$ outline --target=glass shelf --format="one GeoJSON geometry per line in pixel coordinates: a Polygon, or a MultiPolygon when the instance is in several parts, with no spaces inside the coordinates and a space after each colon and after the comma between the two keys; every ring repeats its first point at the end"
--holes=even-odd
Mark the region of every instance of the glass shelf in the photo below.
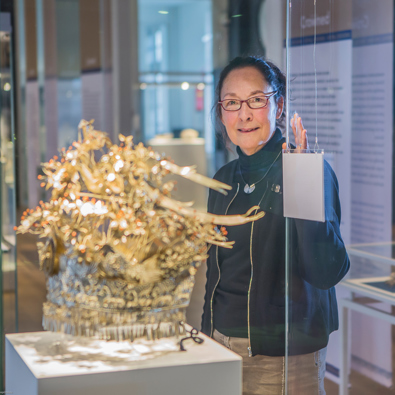
{"type": "Polygon", "coordinates": [[[350,256],[355,256],[363,258],[375,260],[376,262],[387,263],[385,264],[395,265],[395,242],[382,242],[378,243],[371,243],[355,244],[347,246],[347,250],[350,256]]]}

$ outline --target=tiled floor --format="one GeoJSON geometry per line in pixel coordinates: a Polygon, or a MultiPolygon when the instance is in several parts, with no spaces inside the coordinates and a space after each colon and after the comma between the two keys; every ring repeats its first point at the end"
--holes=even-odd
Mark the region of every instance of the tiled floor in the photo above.
{"type": "MultiPolygon", "coordinates": [[[[18,280],[19,332],[41,331],[42,303],[44,302],[46,293],[45,284],[45,277],[38,267],[38,260],[35,243],[36,241],[35,237],[30,235],[18,236],[18,280]]],[[[386,388],[381,386],[353,371],[350,378],[351,386],[349,393],[351,395],[374,395],[378,394],[383,395],[395,394],[395,390],[386,388]]],[[[199,325],[202,306],[201,300],[204,294],[205,266],[198,271],[193,297],[193,300],[187,315],[189,322],[195,326],[199,325]]],[[[9,292],[4,295],[5,328],[6,333],[15,332],[15,322],[14,307],[15,301],[13,292],[9,292]]],[[[339,391],[338,385],[327,379],[325,384],[327,395],[337,395],[339,391]]]]}

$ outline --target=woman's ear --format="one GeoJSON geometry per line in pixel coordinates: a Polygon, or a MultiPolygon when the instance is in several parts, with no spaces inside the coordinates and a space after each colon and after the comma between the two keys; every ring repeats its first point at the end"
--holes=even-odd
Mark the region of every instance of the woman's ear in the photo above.
{"type": "Polygon", "coordinates": [[[279,119],[281,116],[283,112],[284,104],[284,97],[281,96],[278,101],[277,104],[276,119],[279,119]]]}

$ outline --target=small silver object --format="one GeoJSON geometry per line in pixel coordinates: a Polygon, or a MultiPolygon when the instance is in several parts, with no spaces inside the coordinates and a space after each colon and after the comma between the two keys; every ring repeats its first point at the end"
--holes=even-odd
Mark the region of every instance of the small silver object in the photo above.
{"type": "Polygon", "coordinates": [[[244,188],[244,192],[247,194],[251,194],[255,189],[255,184],[252,184],[251,186],[247,184],[246,184],[244,188]]]}
{"type": "Polygon", "coordinates": [[[273,184],[271,190],[272,188],[272,191],[276,193],[280,193],[281,188],[280,185],[273,184]]]}

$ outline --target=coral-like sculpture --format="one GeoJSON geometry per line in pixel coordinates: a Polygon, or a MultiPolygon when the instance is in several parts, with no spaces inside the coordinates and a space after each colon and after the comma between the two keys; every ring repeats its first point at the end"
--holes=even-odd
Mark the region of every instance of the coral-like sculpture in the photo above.
{"type": "Polygon", "coordinates": [[[143,336],[154,338],[176,335],[185,330],[178,323],[185,320],[185,312],[194,283],[194,275],[201,261],[206,259],[207,243],[232,248],[232,242],[227,241],[225,226],[245,223],[262,217],[264,212],[257,213],[258,207],[253,207],[243,216],[217,216],[194,210],[190,204],[171,199],[174,182],[164,182],[163,178],[171,172],[224,193],[231,187],[196,173],[193,167],[180,167],[142,144],[133,145],[132,136],[119,135],[120,145],[113,145],[105,133],[94,130],[92,122],[80,121],[79,138],[68,150],[62,149],[61,154],[43,165],[44,176],[40,176],[41,186],[51,190],[50,202],[43,202],[34,210],[27,210],[22,217],[18,232],[38,234],[45,241],[38,243],[40,266],[47,276],[47,300],[44,304],[43,327],[48,330],[107,339],[132,339],[143,336]]]}

